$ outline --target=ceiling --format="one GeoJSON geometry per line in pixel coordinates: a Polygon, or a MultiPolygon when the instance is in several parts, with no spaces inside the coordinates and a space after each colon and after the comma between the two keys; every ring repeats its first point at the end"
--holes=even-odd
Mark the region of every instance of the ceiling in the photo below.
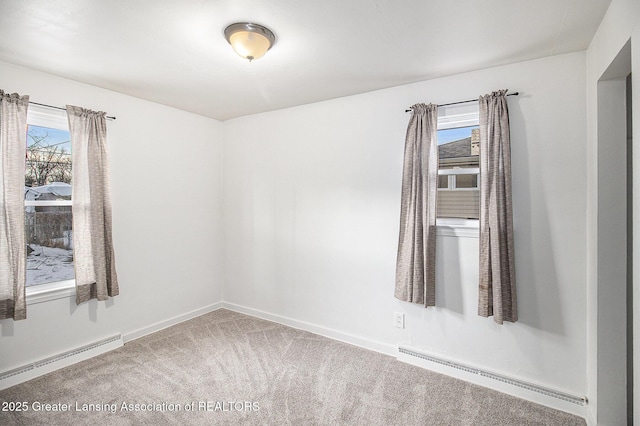
{"type": "Polygon", "coordinates": [[[587,48],[611,0],[401,0],[109,0],[0,0],[0,60],[16,64],[222,120],[390,87],[483,68],[582,50],[587,48]],[[223,31],[226,26],[239,20],[267,25],[278,37],[274,46],[262,59],[250,63],[235,54],[224,38],[223,31]]]}

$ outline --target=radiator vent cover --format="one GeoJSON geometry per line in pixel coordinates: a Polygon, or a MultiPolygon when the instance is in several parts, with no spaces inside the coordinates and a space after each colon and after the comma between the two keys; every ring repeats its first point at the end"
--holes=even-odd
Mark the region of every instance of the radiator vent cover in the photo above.
{"type": "Polygon", "coordinates": [[[11,370],[0,373],[0,390],[26,381],[67,366],[92,357],[104,353],[122,346],[123,342],[121,334],[114,336],[80,347],[31,363],[25,365],[11,370]]]}
{"type": "Polygon", "coordinates": [[[460,370],[468,373],[475,374],[534,392],[581,406],[585,406],[587,402],[586,398],[572,395],[535,384],[505,376],[481,369],[437,357],[403,347],[399,347],[399,352],[403,354],[407,355],[460,370]]]}

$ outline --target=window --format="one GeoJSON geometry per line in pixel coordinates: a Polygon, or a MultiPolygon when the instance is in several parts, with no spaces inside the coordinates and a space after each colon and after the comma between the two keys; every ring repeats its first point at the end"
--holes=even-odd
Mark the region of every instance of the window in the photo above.
{"type": "Polygon", "coordinates": [[[35,293],[32,289],[38,288],[40,290],[72,287],[74,278],[72,214],[71,208],[71,170],[72,166],[70,136],[66,114],[64,111],[57,112],[30,106],[28,117],[25,177],[25,221],[27,260],[26,283],[28,295],[35,293]]]}
{"type": "Polygon", "coordinates": [[[478,186],[479,170],[479,131],[478,126],[448,129],[438,131],[439,166],[437,217],[444,218],[479,219],[479,190],[478,186]]]}
{"type": "Polygon", "coordinates": [[[438,120],[438,145],[439,155],[437,215],[439,225],[459,225],[477,227],[479,213],[479,117],[477,104],[466,104],[440,108],[438,120]]]}

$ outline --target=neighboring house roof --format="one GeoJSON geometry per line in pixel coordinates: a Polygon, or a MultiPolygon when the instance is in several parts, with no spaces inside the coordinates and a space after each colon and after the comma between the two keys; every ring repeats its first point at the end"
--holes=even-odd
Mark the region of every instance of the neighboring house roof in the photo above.
{"type": "MultiPolygon", "coordinates": [[[[25,199],[31,201],[39,199],[46,194],[50,194],[56,197],[71,197],[72,187],[70,184],[61,182],[53,182],[53,183],[46,185],[35,187],[25,187],[25,199]]],[[[51,199],[45,196],[44,199],[51,199]]]]}
{"type": "Polygon", "coordinates": [[[445,144],[439,145],[439,159],[455,158],[462,157],[467,157],[471,156],[471,137],[451,142],[445,144]]]}

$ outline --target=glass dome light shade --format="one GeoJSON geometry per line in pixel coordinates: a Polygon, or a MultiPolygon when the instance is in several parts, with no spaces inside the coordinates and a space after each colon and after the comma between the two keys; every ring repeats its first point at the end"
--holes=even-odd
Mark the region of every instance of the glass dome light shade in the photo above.
{"type": "Polygon", "coordinates": [[[225,37],[237,54],[242,57],[250,61],[261,58],[272,46],[275,41],[275,35],[267,28],[257,24],[245,23],[237,23],[229,26],[225,29],[225,37]]]}

